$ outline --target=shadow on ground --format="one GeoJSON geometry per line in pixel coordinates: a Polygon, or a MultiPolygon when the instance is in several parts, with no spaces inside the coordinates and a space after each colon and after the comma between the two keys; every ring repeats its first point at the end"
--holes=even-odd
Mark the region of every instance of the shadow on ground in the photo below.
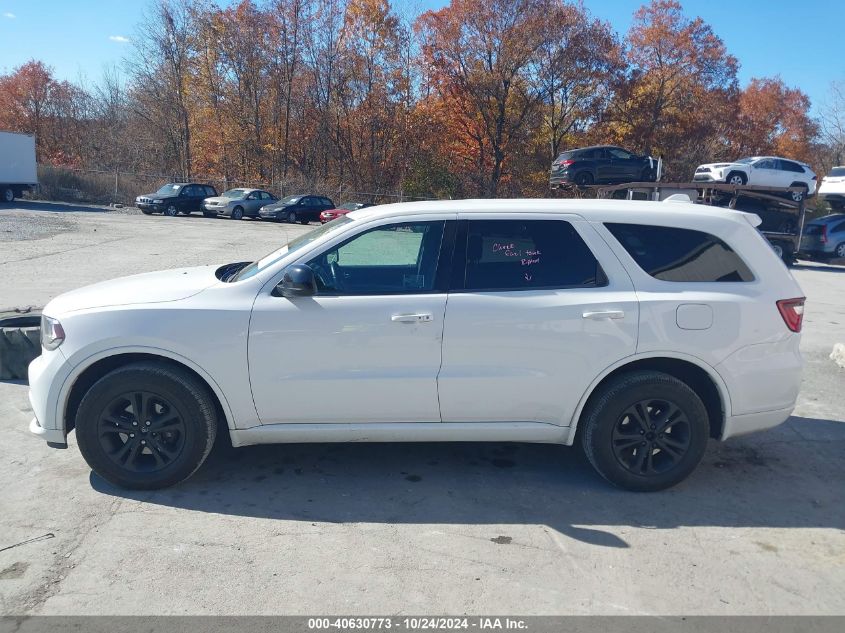
{"type": "MultiPolygon", "coordinates": [[[[11,210],[43,211],[56,212],[82,212],[103,213],[111,211],[109,207],[71,203],[53,202],[30,200],[15,200],[9,208],[11,210]]],[[[0,206],[0,211],[4,208],[0,206]]]]}
{"type": "Polygon", "coordinates": [[[792,267],[795,270],[802,270],[826,272],[837,273],[845,273],[845,260],[841,259],[835,259],[824,262],[816,262],[812,260],[808,260],[793,264],[792,267]]]}
{"type": "Polygon", "coordinates": [[[630,526],[663,529],[681,526],[784,527],[845,528],[843,493],[845,422],[794,417],[769,441],[738,439],[723,444],[711,442],[706,458],[691,478],[674,489],[656,494],[631,493],[613,488],[594,473],[579,450],[550,445],[487,443],[372,444],[326,444],[278,445],[216,450],[196,475],[173,489],[150,492],[120,490],[92,473],[91,485],[103,494],[196,511],[241,516],[329,523],[544,524],[574,539],[605,547],[629,547],[625,541],[601,526],[630,526]]]}

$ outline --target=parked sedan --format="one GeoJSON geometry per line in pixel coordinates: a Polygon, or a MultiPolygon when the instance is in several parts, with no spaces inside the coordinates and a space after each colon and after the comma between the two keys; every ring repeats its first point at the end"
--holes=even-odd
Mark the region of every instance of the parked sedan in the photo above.
{"type": "Polygon", "coordinates": [[[335,205],[329,198],[315,195],[290,195],[276,202],[262,207],[260,211],[260,217],[264,219],[294,223],[308,224],[309,222],[319,220],[322,212],[330,209],[334,209],[335,205]]]}
{"type": "Polygon", "coordinates": [[[181,213],[187,215],[195,211],[202,211],[202,204],[204,199],[210,196],[216,196],[217,192],[214,188],[208,185],[193,183],[168,183],[154,193],[138,196],[135,201],[136,206],[147,216],[157,212],[167,216],[173,217],[181,213]]]}
{"type": "Polygon", "coordinates": [[[356,210],[373,206],[372,203],[348,202],[336,208],[324,211],[321,213],[319,218],[321,223],[323,224],[337,218],[356,210]]]}
{"type": "Polygon", "coordinates": [[[657,160],[650,156],[638,155],[616,146],[595,146],[566,151],[560,154],[551,165],[550,184],[552,188],[573,184],[580,186],[586,186],[598,183],[609,184],[618,184],[630,182],[652,182],[656,180],[657,160]]]}
{"type": "Polygon", "coordinates": [[[245,217],[259,217],[259,211],[264,205],[279,200],[272,194],[263,190],[253,189],[232,189],[225,192],[218,197],[212,197],[205,200],[203,205],[205,217],[227,216],[234,220],[239,220],[245,217]]]}
{"type": "Polygon", "coordinates": [[[827,202],[833,210],[840,211],[845,210],[845,166],[838,166],[832,168],[829,174],[823,178],[818,191],[819,198],[827,202]]]}
{"type": "Polygon", "coordinates": [[[810,256],[822,259],[833,258],[845,258],[845,214],[837,213],[816,219],[806,225],[801,242],[800,251],[810,256]]]}
{"type": "Polygon", "coordinates": [[[752,185],[768,187],[800,187],[802,191],[791,192],[790,196],[794,202],[799,202],[816,191],[816,175],[807,164],[779,157],[765,156],[755,156],[740,159],[732,162],[703,164],[697,167],[693,179],[698,182],[722,182],[733,185],[752,185]]]}

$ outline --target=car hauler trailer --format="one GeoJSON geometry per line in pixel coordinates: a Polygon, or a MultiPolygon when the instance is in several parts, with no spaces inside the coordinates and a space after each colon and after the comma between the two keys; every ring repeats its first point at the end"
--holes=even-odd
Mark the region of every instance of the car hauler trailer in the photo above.
{"type": "Polygon", "coordinates": [[[787,265],[793,263],[800,245],[804,227],[806,211],[804,196],[798,202],[792,199],[793,192],[804,191],[796,187],[767,187],[751,185],[737,185],[700,181],[679,183],[657,182],[636,182],[596,187],[597,198],[623,198],[631,200],[664,200],[672,195],[683,194],[688,196],[692,202],[729,208],[758,215],[761,219],[760,231],[787,265]]]}
{"type": "Polygon", "coordinates": [[[32,135],[0,131],[0,202],[10,203],[17,197],[21,197],[24,191],[32,188],[37,185],[37,174],[35,150],[35,139],[32,135]]]}

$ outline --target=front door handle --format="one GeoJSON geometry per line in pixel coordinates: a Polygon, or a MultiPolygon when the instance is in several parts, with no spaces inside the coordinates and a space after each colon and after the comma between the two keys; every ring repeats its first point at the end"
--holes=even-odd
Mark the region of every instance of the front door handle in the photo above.
{"type": "Polygon", "coordinates": [[[623,310],[607,310],[605,311],[592,311],[584,312],[582,315],[584,319],[598,320],[609,319],[623,319],[625,315],[623,310]]]}
{"type": "Polygon", "coordinates": [[[433,315],[429,313],[418,313],[414,314],[395,314],[391,316],[391,321],[405,323],[410,323],[429,322],[433,320],[433,315]]]}

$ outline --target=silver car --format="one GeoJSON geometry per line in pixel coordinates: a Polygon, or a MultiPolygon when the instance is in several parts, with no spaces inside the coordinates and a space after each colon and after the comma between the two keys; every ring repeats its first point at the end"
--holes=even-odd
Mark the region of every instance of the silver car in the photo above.
{"type": "Polygon", "coordinates": [[[277,200],[273,194],[263,190],[247,188],[239,188],[227,190],[219,196],[206,198],[203,202],[203,209],[205,217],[227,216],[235,220],[239,220],[245,217],[259,217],[260,208],[277,200]]]}
{"type": "Polygon", "coordinates": [[[829,215],[812,221],[805,226],[802,238],[800,251],[805,254],[820,258],[845,258],[845,214],[839,213],[829,215]]]}

